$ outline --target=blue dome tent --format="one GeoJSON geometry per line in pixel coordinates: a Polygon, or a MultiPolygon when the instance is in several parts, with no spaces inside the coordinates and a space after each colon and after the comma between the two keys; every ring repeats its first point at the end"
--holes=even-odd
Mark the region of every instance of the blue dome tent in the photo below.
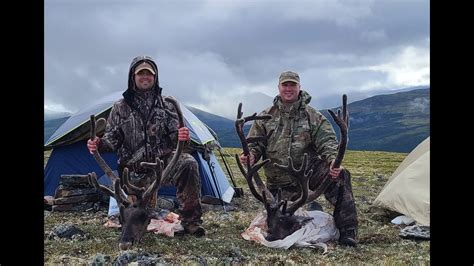
{"type": "MultiPolygon", "coordinates": [[[[89,123],[90,115],[94,114],[97,119],[102,117],[107,118],[112,106],[114,102],[122,98],[122,92],[115,92],[93,102],[86,107],[74,114],[61,125],[44,144],[45,150],[53,149],[44,170],[44,196],[54,196],[55,191],[59,183],[59,177],[64,174],[86,174],[94,171],[99,177],[99,184],[110,185],[110,180],[104,173],[87,149],[86,144],[90,132],[89,123]]],[[[208,153],[210,147],[218,145],[217,141],[203,122],[201,121],[190,111],[185,106],[181,105],[186,127],[190,129],[190,136],[193,146],[198,147],[192,154],[198,163],[202,186],[202,196],[208,195],[212,197],[219,198],[226,203],[230,203],[234,194],[234,189],[230,186],[227,178],[212,150],[208,153]],[[209,157],[209,162],[204,159],[209,157]]],[[[101,153],[102,157],[117,175],[117,155],[114,153],[101,153]]],[[[158,190],[158,195],[169,197],[175,197],[176,189],[174,186],[163,186],[158,190]]],[[[103,134],[104,128],[99,128],[97,133],[100,137],[103,134]]]]}

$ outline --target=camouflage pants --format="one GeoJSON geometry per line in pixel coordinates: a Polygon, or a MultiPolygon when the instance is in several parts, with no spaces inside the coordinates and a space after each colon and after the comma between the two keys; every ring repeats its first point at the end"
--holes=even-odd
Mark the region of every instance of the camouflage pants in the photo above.
{"type": "Polygon", "coordinates": [[[202,210],[200,198],[201,198],[201,182],[199,174],[198,163],[191,154],[183,153],[175,166],[171,171],[169,177],[162,182],[163,185],[174,185],[177,189],[176,195],[180,206],[178,211],[181,217],[182,223],[191,224],[196,224],[200,225],[202,222],[201,215],[202,217],[202,210]]]}
{"type": "MultiPolygon", "coordinates": [[[[333,215],[337,229],[357,229],[358,224],[356,207],[352,191],[351,179],[351,175],[349,171],[343,168],[337,180],[331,181],[331,183],[324,192],[325,197],[334,207],[333,215]]],[[[313,173],[309,180],[309,189],[314,190],[319,186],[325,176],[329,174],[329,167],[326,162],[319,160],[312,160],[314,161],[309,163],[312,165],[313,173]]],[[[289,185],[291,186],[282,187],[282,197],[293,201],[300,197],[299,187],[295,185],[289,185]]],[[[272,194],[276,194],[277,190],[275,189],[271,189],[272,194]]]]}

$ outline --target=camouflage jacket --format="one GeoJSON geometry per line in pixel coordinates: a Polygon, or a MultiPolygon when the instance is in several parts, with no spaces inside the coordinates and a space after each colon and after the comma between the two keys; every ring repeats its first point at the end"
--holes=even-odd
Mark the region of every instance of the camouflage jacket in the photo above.
{"type": "Polygon", "coordinates": [[[177,143],[177,138],[178,120],[173,106],[163,100],[161,95],[151,91],[144,95],[136,94],[130,106],[124,98],[114,104],[108,118],[105,133],[101,140],[99,148],[102,151],[115,151],[118,155],[118,163],[121,170],[125,166],[136,173],[145,172],[138,164],[143,161],[154,162],[157,157],[164,159],[170,155],[177,143]]]}
{"type": "Polygon", "coordinates": [[[248,136],[265,136],[269,131],[274,130],[268,141],[267,146],[260,143],[253,143],[249,144],[250,151],[256,156],[257,161],[259,158],[272,160],[264,168],[264,172],[267,179],[267,185],[271,188],[288,185],[293,183],[291,176],[285,172],[275,167],[274,163],[288,165],[288,155],[293,159],[295,167],[299,167],[301,165],[304,153],[308,153],[309,159],[316,157],[330,162],[336,157],[338,144],[334,130],[330,122],[319,112],[308,105],[312,97],[306,92],[301,90],[299,100],[289,105],[285,105],[281,102],[280,96],[276,96],[272,106],[262,111],[259,115],[269,114],[273,117],[267,121],[261,120],[255,121],[251,127],[248,136]]]}

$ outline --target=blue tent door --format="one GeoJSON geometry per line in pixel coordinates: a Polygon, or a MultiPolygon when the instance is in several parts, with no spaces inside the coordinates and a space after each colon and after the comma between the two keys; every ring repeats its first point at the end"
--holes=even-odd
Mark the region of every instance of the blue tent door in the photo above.
{"type": "Polygon", "coordinates": [[[202,190],[202,196],[209,195],[219,199],[219,193],[224,202],[230,203],[234,193],[234,189],[230,186],[225,174],[219,164],[217,159],[213,153],[210,154],[210,164],[215,174],[215,177],[212,176],[211,170],[207,162],[203,157],[201,153],[195,152],[194,156],[198,162],[201,179],[202,190]],[[215,184],[215,183],[217,183],[217,188],[215,184]]]}

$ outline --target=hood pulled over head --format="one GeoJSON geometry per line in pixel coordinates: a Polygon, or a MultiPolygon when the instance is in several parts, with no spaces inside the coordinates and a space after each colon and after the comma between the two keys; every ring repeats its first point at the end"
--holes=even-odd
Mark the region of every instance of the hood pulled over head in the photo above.
{"type": "Polygon", "coordinates": [[[122,94],[124,98],[127,103],[132,104],[134,98],[136,93],[135,82],[134,78],[137,68],[143,68],[145,65],[147,69],[151,67],[152,73],[154,73],[154,85],[152,90],[156,96],[157,94],[160,98],[162,89],[159,85],[159,77],[158,79],[159,74],[157,65],[153,59],[149,56],[136,56],[132,61],[130,65],[128,77],[128,86],[124,93],[122,94]],[[142,64],[146,62],[148,64],[142,64]]]}
{"type": "Polygon", "coordinates": [[[138,56],[134,58],[133,59],[130,65],[128,79],[128,86],[127,90],[131,90],[135,91],[135,83],[134,76],[136,72],[137,68],[143,68],[144,65],[147,66],[147,69],[151,67],[150,71],[154,74],[154,85],[153,90],[159,90],[159,75],[158,68],[154,60],[149,56],[144,55],[146,56],[138,56]],[[143,63],[147,63],[148,64],[143,64],[143,63]]]}

